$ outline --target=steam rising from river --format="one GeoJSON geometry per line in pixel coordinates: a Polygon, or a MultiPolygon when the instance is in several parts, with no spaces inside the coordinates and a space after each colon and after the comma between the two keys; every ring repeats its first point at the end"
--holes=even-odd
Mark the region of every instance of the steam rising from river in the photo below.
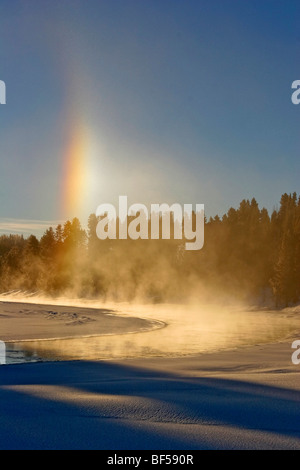
{"type": "Polygon", "coordinates": [[[162,356],[167,357],[176,357],[237,348],[241,346],[270,342],[287,337],[298,327],[299,321],[292,311],[283,313],[278,312],[249,310],[245,306],[237,305],[232,306],[205,304],[172,305],[168,304],[147,305],[102,303],[98,301],[74,300],[64,298],[55,300],[43,297],[26,297],[19,295],[0,297],[0,301],[8,301],[27,302],[41,304],[113,309],[116,314],[165,322],[165,327],[146,332],[85,338],[39,341],[21,342],[8,344],[8,350],[11,362],[40,359],[47,360],[75,359],[88,360],[162,356]]]}

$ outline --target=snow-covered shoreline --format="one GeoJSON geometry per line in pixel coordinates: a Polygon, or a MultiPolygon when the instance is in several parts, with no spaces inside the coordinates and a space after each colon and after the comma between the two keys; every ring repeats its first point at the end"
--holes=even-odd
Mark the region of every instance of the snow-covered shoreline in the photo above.
{"type": "Polygon", "coordinates": [[[291,341],[277,341],[270,344],[262,344],[228,350],[192,355],[188,357],[137,357],[133,359],[102,361],[93,360],[50,362],[0,366],[0,449],[79,449],[132,450],[145,449],[155,450],[214,449],[300,449],[300,395],[299,366],[292,365],[291,341]]]}

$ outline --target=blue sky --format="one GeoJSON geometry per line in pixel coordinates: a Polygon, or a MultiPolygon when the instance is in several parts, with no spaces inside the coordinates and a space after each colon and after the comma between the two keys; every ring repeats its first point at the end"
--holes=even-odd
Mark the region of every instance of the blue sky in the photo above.
{"type": "Polygon", "coordinates": [[[83,220],[103,202],[117,203],[118,195],[128,195],[129,202],[154,203],[163,202],[204,203],[208,215],[222,214],[245,198],[255,198],[271,211],[283,192],[299,191],[299,130],[300,108],[291,103],[291,83],[299,78],[300,27],[299,22],[300,4],[299,0],[109,0],[0,0],[0,79],[5,81],[7,89],[7,104],[0,107],[0,233],[15,224],[16,231],[27,233],[26,229],[40,233],[45,222],[63,220],[77,215],[83,220]],[[63,171],[68,133],[74,117],[87,128],[90,146],[86,158],[87,182],[78,214],[63,210],[61,201],[66,177],[63,171]]]}

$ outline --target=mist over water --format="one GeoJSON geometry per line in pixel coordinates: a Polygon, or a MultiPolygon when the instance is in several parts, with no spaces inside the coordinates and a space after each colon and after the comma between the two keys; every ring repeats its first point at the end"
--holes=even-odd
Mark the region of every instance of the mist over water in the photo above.
{"type": "MultiPolygon", "coordinates": [[[[44,360],[93,360],[97,359],[114,360],[126,358],[147,357],[177,357],[238,348],[243,346],[273,342],[289,337],[299,328],[299,321],[295,312],[252,310],[242,305],[227,306],[212,304],[195,305],[163,304],[150,305],[121,303],[101,303],[96,301],[61,299],[53,299],[38,297],[22,298],[18,297],[18,302],[27,302],[39,304],[75,306],[80,307],[105,308],[113,310],[114,314],[146,319],[151,321],[158,320],[161,324],[161,329],[156,327],[152,331],[121,334],[116,335],[112,334],[93,337],[81,337],[69,339],[41,340],[11,343],[7,344],[8,363],[44,360]]],[[[10,297],[6,296],[4,300],[9,301],[10,297]]]]}

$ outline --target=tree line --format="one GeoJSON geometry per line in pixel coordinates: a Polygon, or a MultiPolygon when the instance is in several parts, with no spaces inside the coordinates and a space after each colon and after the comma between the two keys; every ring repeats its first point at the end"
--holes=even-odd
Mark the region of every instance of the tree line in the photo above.
{"type": "Polygon", "coordinates": [[[232,208],[221,218],[217,216],[205,221],[205,242],[202,251],[184,251],[184,240],[99,240],[96,234],[97,218],[94,214],[89,217],[87,230],[83,229],[77,217],[54,229],[50,227],[40,239],[32,235],[27,238],[17,235],[4,235],[0,237],[0,292],[19,290],[33,292],[38,291],[50,295],[75,295],[81,297],[121,300],[170,301],[182,301],[192,297],[199,299],[210,297],[216,299],[231,297],[267,305],[286,306],[300,302],[300,198],[295,193],[282,195],[279,209],[269,214],[265,208],[260,209],[255,199],[242,201],[237,209],[232,208]]]}

